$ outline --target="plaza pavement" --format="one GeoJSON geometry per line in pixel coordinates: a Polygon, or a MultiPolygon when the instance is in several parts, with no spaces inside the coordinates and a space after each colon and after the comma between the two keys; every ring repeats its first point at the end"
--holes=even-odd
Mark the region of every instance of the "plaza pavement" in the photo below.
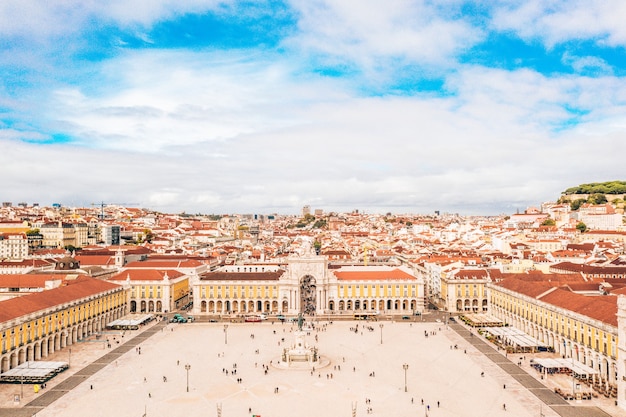
{"type": "MultiPolygon", "coordinates": [[[[331,324],[321,320],[308,339],[330,363],[312,374],[309,370],[282,370],[275,367],[283,347],[291,342],[294,324],[268,323],[229,324],[226,335],[222,323],[167,324],[159,321],[137,331],[126,332],[123,339],[118,333],[111,349],[98,342],[83,342],[72,346],[71,368],[48,383],[48,387],[36,395],[30,386],[24,388],[24,397],[17,408],[11,400],[20,389],[19,385],[0,385],[0,416],[76,417],[80,416],[161,417],[223,416],[312,417],[351,416],[355,405],[357,416],[378,416],[487,417],[496,416],[595,417],[626,417],[626,413],[602,399],[570,405],[540,383],[526,361],[520,368],[477,335],[471,336],[465,327],[454,323],[450,329],[438,322],[372,322],[336,321],[331,324]],[[406,391],[403,364],[407,364],[406,391]],[[359,332],[349,331],[358,324],[359,332]]],[[[68,352],[58,352],[49,360],[64,360],[68,352]]]]}

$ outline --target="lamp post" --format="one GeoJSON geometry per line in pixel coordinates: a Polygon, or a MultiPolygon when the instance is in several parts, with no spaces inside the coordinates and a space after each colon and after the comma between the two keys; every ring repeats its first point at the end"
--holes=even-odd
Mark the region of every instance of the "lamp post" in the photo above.
{"type": "Polygon", "coordinates": [[[191,367],[189,364],[186,364],[184,367],[186,371],[187,381],[186,387],[186,391],[189,392],[189,371],[191,367]]]}
{"type": "Polygon", "coordinates": [[[405,364],[402,365],[404,370],[405,382],[404,387],[404,391],[407,392],[407,371],[409,367],[409,365],[405,363],[405,364]]]}
{"type": "Polygon", "coordinates": [[[224,324],[224,328],[225,344],[227,344],[227,332],[228,324],[224,324]]]}
{"type": "Polygon", "coordinates": [[[383,335],[382,331],[384,326],[381,322],[379,325],[380,329],[380,344],[383,344],[383,335]]]}
{"type": "Polygon", "coordinates": [[[571,370],[572,376],[572,394],[574,398],[575,400],[576,398],[576,382],[574,369],[575,365],[574,362],[573,349],[571,349],[571,341],[570,343],[570,352],[572,371],[571,370]]]}
{"type": "Polygon", "coordinates": [[[69,348],[68,353],[68,369],[71,365],[71,348],[69,348]]]}

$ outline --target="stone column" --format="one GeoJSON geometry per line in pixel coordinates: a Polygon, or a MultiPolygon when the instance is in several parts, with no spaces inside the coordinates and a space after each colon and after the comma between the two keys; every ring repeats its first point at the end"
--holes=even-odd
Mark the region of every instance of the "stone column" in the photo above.
{"type": "Polygon", "coordinates": [[[626,410],[626,382],[624,379],[626,376],[626,296],[620,294],[617,301],[618,311],[617,309],[618,329],[617,339],[618,343],[617,356],[617,402],[619,407],[626,410]]]}

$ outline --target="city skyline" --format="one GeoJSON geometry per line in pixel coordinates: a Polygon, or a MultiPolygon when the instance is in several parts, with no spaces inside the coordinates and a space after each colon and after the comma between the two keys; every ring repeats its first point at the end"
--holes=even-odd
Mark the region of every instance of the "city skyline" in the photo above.
{"type": "Polygon", "coordinates": [[[337,212],[408,213],[457,212],[464,215],[509,213],[556,199],[562,191],[581,183],[622,180],[626,98],[626,30],[618,19],[626,10],[621,2],[524,1],[493,4],[467,1],[437,3],[414,1],[371,2],[323,1],[245,2],[231,1],[136,1],[107,3],[65,2],[61,6],[40,1],[5,2],[0,8],[0,140],[4,181],[2,201],[81,206],[104,203],[134,204],[164,212],[298,214],[304,205],[337,212]]]}

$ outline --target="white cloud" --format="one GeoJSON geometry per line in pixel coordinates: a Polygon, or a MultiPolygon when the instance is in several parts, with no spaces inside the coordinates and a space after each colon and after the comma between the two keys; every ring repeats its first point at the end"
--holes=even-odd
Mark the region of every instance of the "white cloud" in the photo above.
{"type": "Polygon", "coordinates": [[[91,29],[93,24],[100,25],[114,24],[124,27],[149,27],[156,22],[188,13],[200,13],[217,9],[236,2],[232,1],[204,0],[187,0],[182,2],[177,0],[111,0],[104,2],[97,0],[78,0],[58,1],[36,0],[5,0],[0,3],[0,34],[6,36],[16,36],[34,39],[42,39],[80,32],[85,29],[91,29]]]}
{"type": "Polygon", "coordinates": [[[304,85],[291,78],[286,63],[268,56],[258,61],[249,61],[247,55],[226,55],[177,51],[171,52],[147,51],[130,56],[109,61],[102,71],[101,79],[94,80],[93,84],[99,84],[103,78],[108,81],[90,94],[76,89],[57,90],[49,106],[52,116],[71,127],[71,135],[89,142],[94,147],[157,151],[171,145],[181,146],[212,140],[223,140],[245,134],[287,126],[295,122],[295,108],[311,101],[338,99],[338,95],[332,83],[325,83],[309,78],[304,85]]]}
{"type": "MultiPolygon", "coordinates": [[[[8,200],[77,203],[88,200],[136,202],[164,211],[211,212],[296,212],[305,203],[329,210],[467,211],[495,213],[558,197],[559,191],[585,181],[618,179],[623,172],[622,140],[626,124],[626,87],[622,79],[600,71],[597,77],[543,75],[528,69],[513,71],[457,64],[454,55],[481,39],[484,31],[423,2],[334,1],[317,2],[293,1],[300,17],[298,33],[281,45],[289,54],[259,50],[236,51],[132,50],[89,67],[89,78],[68,82],[50,76],[51,82],[39,83],[23,101],[0,99],[10,108],[40,122],[41,132],[26,123],[1,126],[0,137],[8,149],[0,154],[5,182],[3,198],[8,200]],[[447,96],[361,97],[355,78],[318,77],[308,71],[308,62],[319,59],[362,66],[367,77],[390,81],[396,64],[413,63],[440,68],[439,76],[445,79],[447,96]],[[79,143],[42,146],[17,140],[49,140],[46,131],[66,133],[79,143]]],[[[188,10],[220,7],[217,2],[184,3],[137,1],[123,8],[117,1],[105,10],[99,2],[91,1],[70,12],[65,25],[80,27],[92,14],[127,25],[147,25],[188,10]]],[[[499,29],[514,29],[528,37],[542,37],[553,43],[576,34],[556,19],[579,16],[555,3],[549,17],[539,2],[497,12],[499,29]]],[[[33,16],[43,27],[33,27],[33,38],[66,29],[54,28],[65,7],[27,1],[24,7],[42,6],[33,16]]],[[[567,55],[563,61],[577,69],[603,68],[603,61],[594,57],[567,55]]],[[[0,33],[18,33],[17,27],[3,27],[16,3],[0,5],[0,33]]],[[[619,31],[606,19],[596,33],[610,33],[604,40],[619,39],[619,31]]],[[[27,53],[19,61],[35,60],[27,53]]],[[[594,3],[597,20],[601,7],[594,3]]]]}
{"type": "MultiPolygon", "coordinates": [[[[74,135],[87,138],[94,149],[61,146],[42,148],[21,144],[22,152],[49,161],[45,166],[19,167],[46,178],[48,183],[71,184],[59,190],[71,190],[66,199],[95,194],[98,201],[137,201],[160,210],[225,212],[232,211],[292,211],[312,201],[327,209],[379,208],[404,210],[486,210],[490,213],[503,211],[502,204],[526,204],[557,197],[561,190],[596,176],[619,177],[620,153],[605,151],[619,144],[608,134],[591,134],[582,127],[575,133],[560,133],[552,128],[568,121],[563,104],[591,109],[582,122],[602,125],[606,117],[618,117],[614,95],[626,96],[617,78],[591,79],[573,77],[549,78],[528,70],[511,72],[475,66],[462,68],[448,81],[449,97],[400,97],[360,98],[351,96],[349,88],[335,80],[298,79],[279,58],[254,64],[238,57],[227,58],[180,52],[148,52],[109,62],[102,73],[119,74],[110,91],[104,88],[94,92],[67,89],[58,93],[49,116],[70,126],[74,135]]],[[[14,195],[25,187],[15,170],[16,181],[8,195],[14,195]]],[[[59,194],[37,189],[52,200],[59,194]]]]}
{"type": "Polygon", "coordinates": [[[623,18],[626,14],[626,3],[621,0],[553,0],[549,1],[541,0],[512,2],[503,5],[499,4],[494,7],[493,20],[494,27],[499,30],[515,30],[523,39],[542,39],[548,47],[571,40],[590,39],[611,46],[626,46],[626,27],[623,23],[623,18]]]}
{"type": "Polygon", "coordinates": [[[590,74],[613,74],[613,69],[603,59],[593,56],[577,56],[569,53],[565,53],[561,61],[566,65],[570,65],[577,73],[590,74]]]}
{"type": "Polygon", "coordinates": [[[481,30],[460,19],[446,19],[435,6],[420,2],[398,0],[383,2],[372,0],[331,0],[316,2],[299,0],[291,2],[299,13],[298,26],[301,32],[285,42],[311,54],[328,54],[330,63],[336,58],[358,64],[368,72],[372,71],[385,64],[380,58],[400,57],[408,61],[431,65],[441,65],[452,62],[454,54],[478,41],[483,35],[481,30]]]}

